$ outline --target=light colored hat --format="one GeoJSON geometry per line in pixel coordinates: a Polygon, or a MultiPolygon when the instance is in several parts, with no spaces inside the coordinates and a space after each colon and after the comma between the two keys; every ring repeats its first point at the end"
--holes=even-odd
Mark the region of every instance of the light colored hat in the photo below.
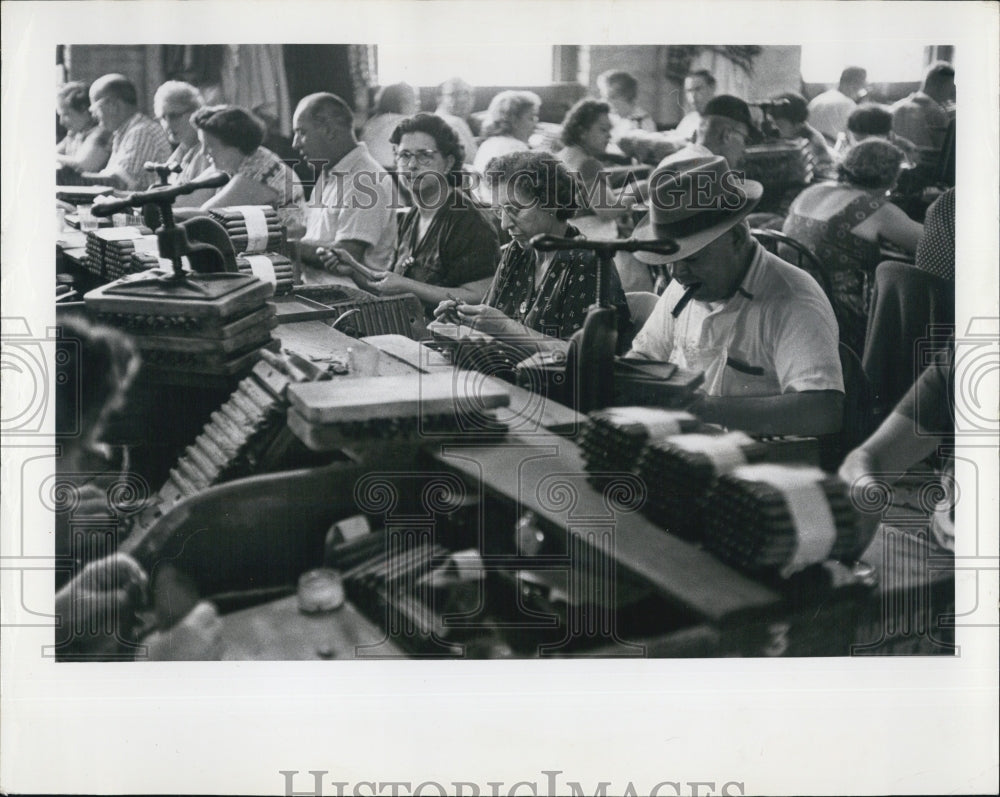
{"type": "Polygon", "coordinates": [[[704,156],[670,164],[654,171],[649,180],[650,192],[650,211],[634,230],[633,238],[642,241],[671,239],[681,247],[675,254],[669,256],[639,251],[633,253],[640,262],[655,264],[683,260],[711,243],[746,217],[761,199],[763,187],[759,182],[743,179],[742,173],[731,170],[725,158],[718,156],[704,156]]]}

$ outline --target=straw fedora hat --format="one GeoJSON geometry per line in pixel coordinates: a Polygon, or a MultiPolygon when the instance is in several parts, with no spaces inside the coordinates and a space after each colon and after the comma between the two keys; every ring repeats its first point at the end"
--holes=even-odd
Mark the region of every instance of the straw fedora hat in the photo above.
{"type": "Polygon", "coordinates": [[[640,262],[655,264],[682,260],[708,245],[745,218],[759,202],[764,188],[759,182],[743,179],[742,173],[731,170],[725,158],[712,155],[673,163],[654,171],[649,180],[650,194],[648,213],[635,229],[633,239],[641,241],[672,239],[680,246],[679,252],[668,256],[639,251],[633,253],[640,262]]]}

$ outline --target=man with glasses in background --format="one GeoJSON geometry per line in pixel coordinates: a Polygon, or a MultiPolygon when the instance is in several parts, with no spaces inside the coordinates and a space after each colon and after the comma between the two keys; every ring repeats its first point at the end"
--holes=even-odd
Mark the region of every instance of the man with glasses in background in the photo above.
{"type": "Polygon", "coordinates": [[[303,276],[306,282],[329,282],[318,250],[336,246],[360,264],[380,266],[391,260],[396,242],[396,227],[392,179],[371,156],[365,144],[357,141],[354,130],[354,116],[349,106],[338,96],[328,93],[314,93],[300,100],[293,117],[293,146],[317,169],[317,179],[305,216],[306,231],[300,245],[300,256],[304,265],[303,276]]]}
{"type": "Polygon", "coordinates": [[[119,189],[134,190],[142,188],[153,182],[153,177],[143,168],[146,162],[164,162],[170,155],[171,149],[165,133],[155,121],[138,111],[137,92],[132,82],[121,74],[107,74],[94,81],[90,89],[90,111],[103,129],[112,135],[112,149],[107,165],[98,172],[85,173],[83,177],[90,183],[103,183],[119,189]]]}
{"type": "Polygon", "coordinates": [[[732,95],[719,95],[709,100],[705,107],[694,142],[666,157],[658,164],[658,168],[668,167],[674,163],[689,161],[694,158],[716,155],[724,157],[731,169],[739,168],[743,162],[747,144],[760,142],[761,134],[753,120],[748,105],[742,100],[732,95]]]}

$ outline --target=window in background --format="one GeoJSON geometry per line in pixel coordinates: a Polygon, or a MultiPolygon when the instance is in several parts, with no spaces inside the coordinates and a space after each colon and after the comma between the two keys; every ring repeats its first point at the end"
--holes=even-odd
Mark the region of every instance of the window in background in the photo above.
{"type": "Polygon", "coordinates": [[[927,56],[928,48],[939,47],[926,42],[902,41],[896,42],[888,41],[870,42],[831,41],[827,42],[804,43],[801,47],[801,74],[805,83],[837,84],[840,74],[844,67],[854,65],[867,69],[869,83],[893,83],[920,82],[928,62],[927,56]]]}
{"type": "Polygon", "coordinates": [[[453,76],[459,76],[474,86],[536,86],[550,84],[553,73],[553,47],[549,44],[449,44],[447,48],[433,49],[422,43],[404,44],[397,39],[391,43],[377,45],[378,81],[381,86],[403,81],[415,86],[434,86],[453,76]]]}

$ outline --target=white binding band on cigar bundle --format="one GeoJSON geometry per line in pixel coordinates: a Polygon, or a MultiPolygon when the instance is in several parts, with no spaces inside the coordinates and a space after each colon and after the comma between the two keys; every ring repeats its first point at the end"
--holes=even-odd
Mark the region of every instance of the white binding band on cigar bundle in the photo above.
{"type": "Polygon", "coordinates": [[[246,223],[248,240],[245,252],[258,252],[266,250],[268,239],[268,224],[263,208],[258,206],[232,206],[230,210],[240,211],[246,223]]]}
{"type": "Polygon", "coordinates": [[[138,253],[150,253],[156,255],[159,253],[158,240],[155,235],[150,235],[146,236],[142,236],[134,240],[134,251],[138,253]]]}
{"type": "Polygon", "coordinates": [[[810,467],[795,468],[765,463],[738,467],[732,471],[733,475],[745,480],[765,483],[776,489],[782,496],[787,506],[795,531],[795,550],[790,560],[781,571],[782,577],[786,578],[810,565],[825,561],[833,550],[837,537],[836,525],[825,494],[819,483],[825,478],[824,472],[818,468],[810,467]]]}
{"type": "Polygon", "coordinates": [[[257,278],[277,286],[277,277],[275,271],[274,264],[270,256],[262,255],[244,255],[245,260],[249,263],[253,274],[257,278]]]}
{"type": "Polygon", "coordinates": [[[742,446],[751,444],[755,441],[743,432],[736,431],[719,436],[692,434],[671,436],[667,441],[672,445],[692,453],[701,454],[710,460],[716,473],[724,473],[746,464],[747,462],[742,446]]]}

